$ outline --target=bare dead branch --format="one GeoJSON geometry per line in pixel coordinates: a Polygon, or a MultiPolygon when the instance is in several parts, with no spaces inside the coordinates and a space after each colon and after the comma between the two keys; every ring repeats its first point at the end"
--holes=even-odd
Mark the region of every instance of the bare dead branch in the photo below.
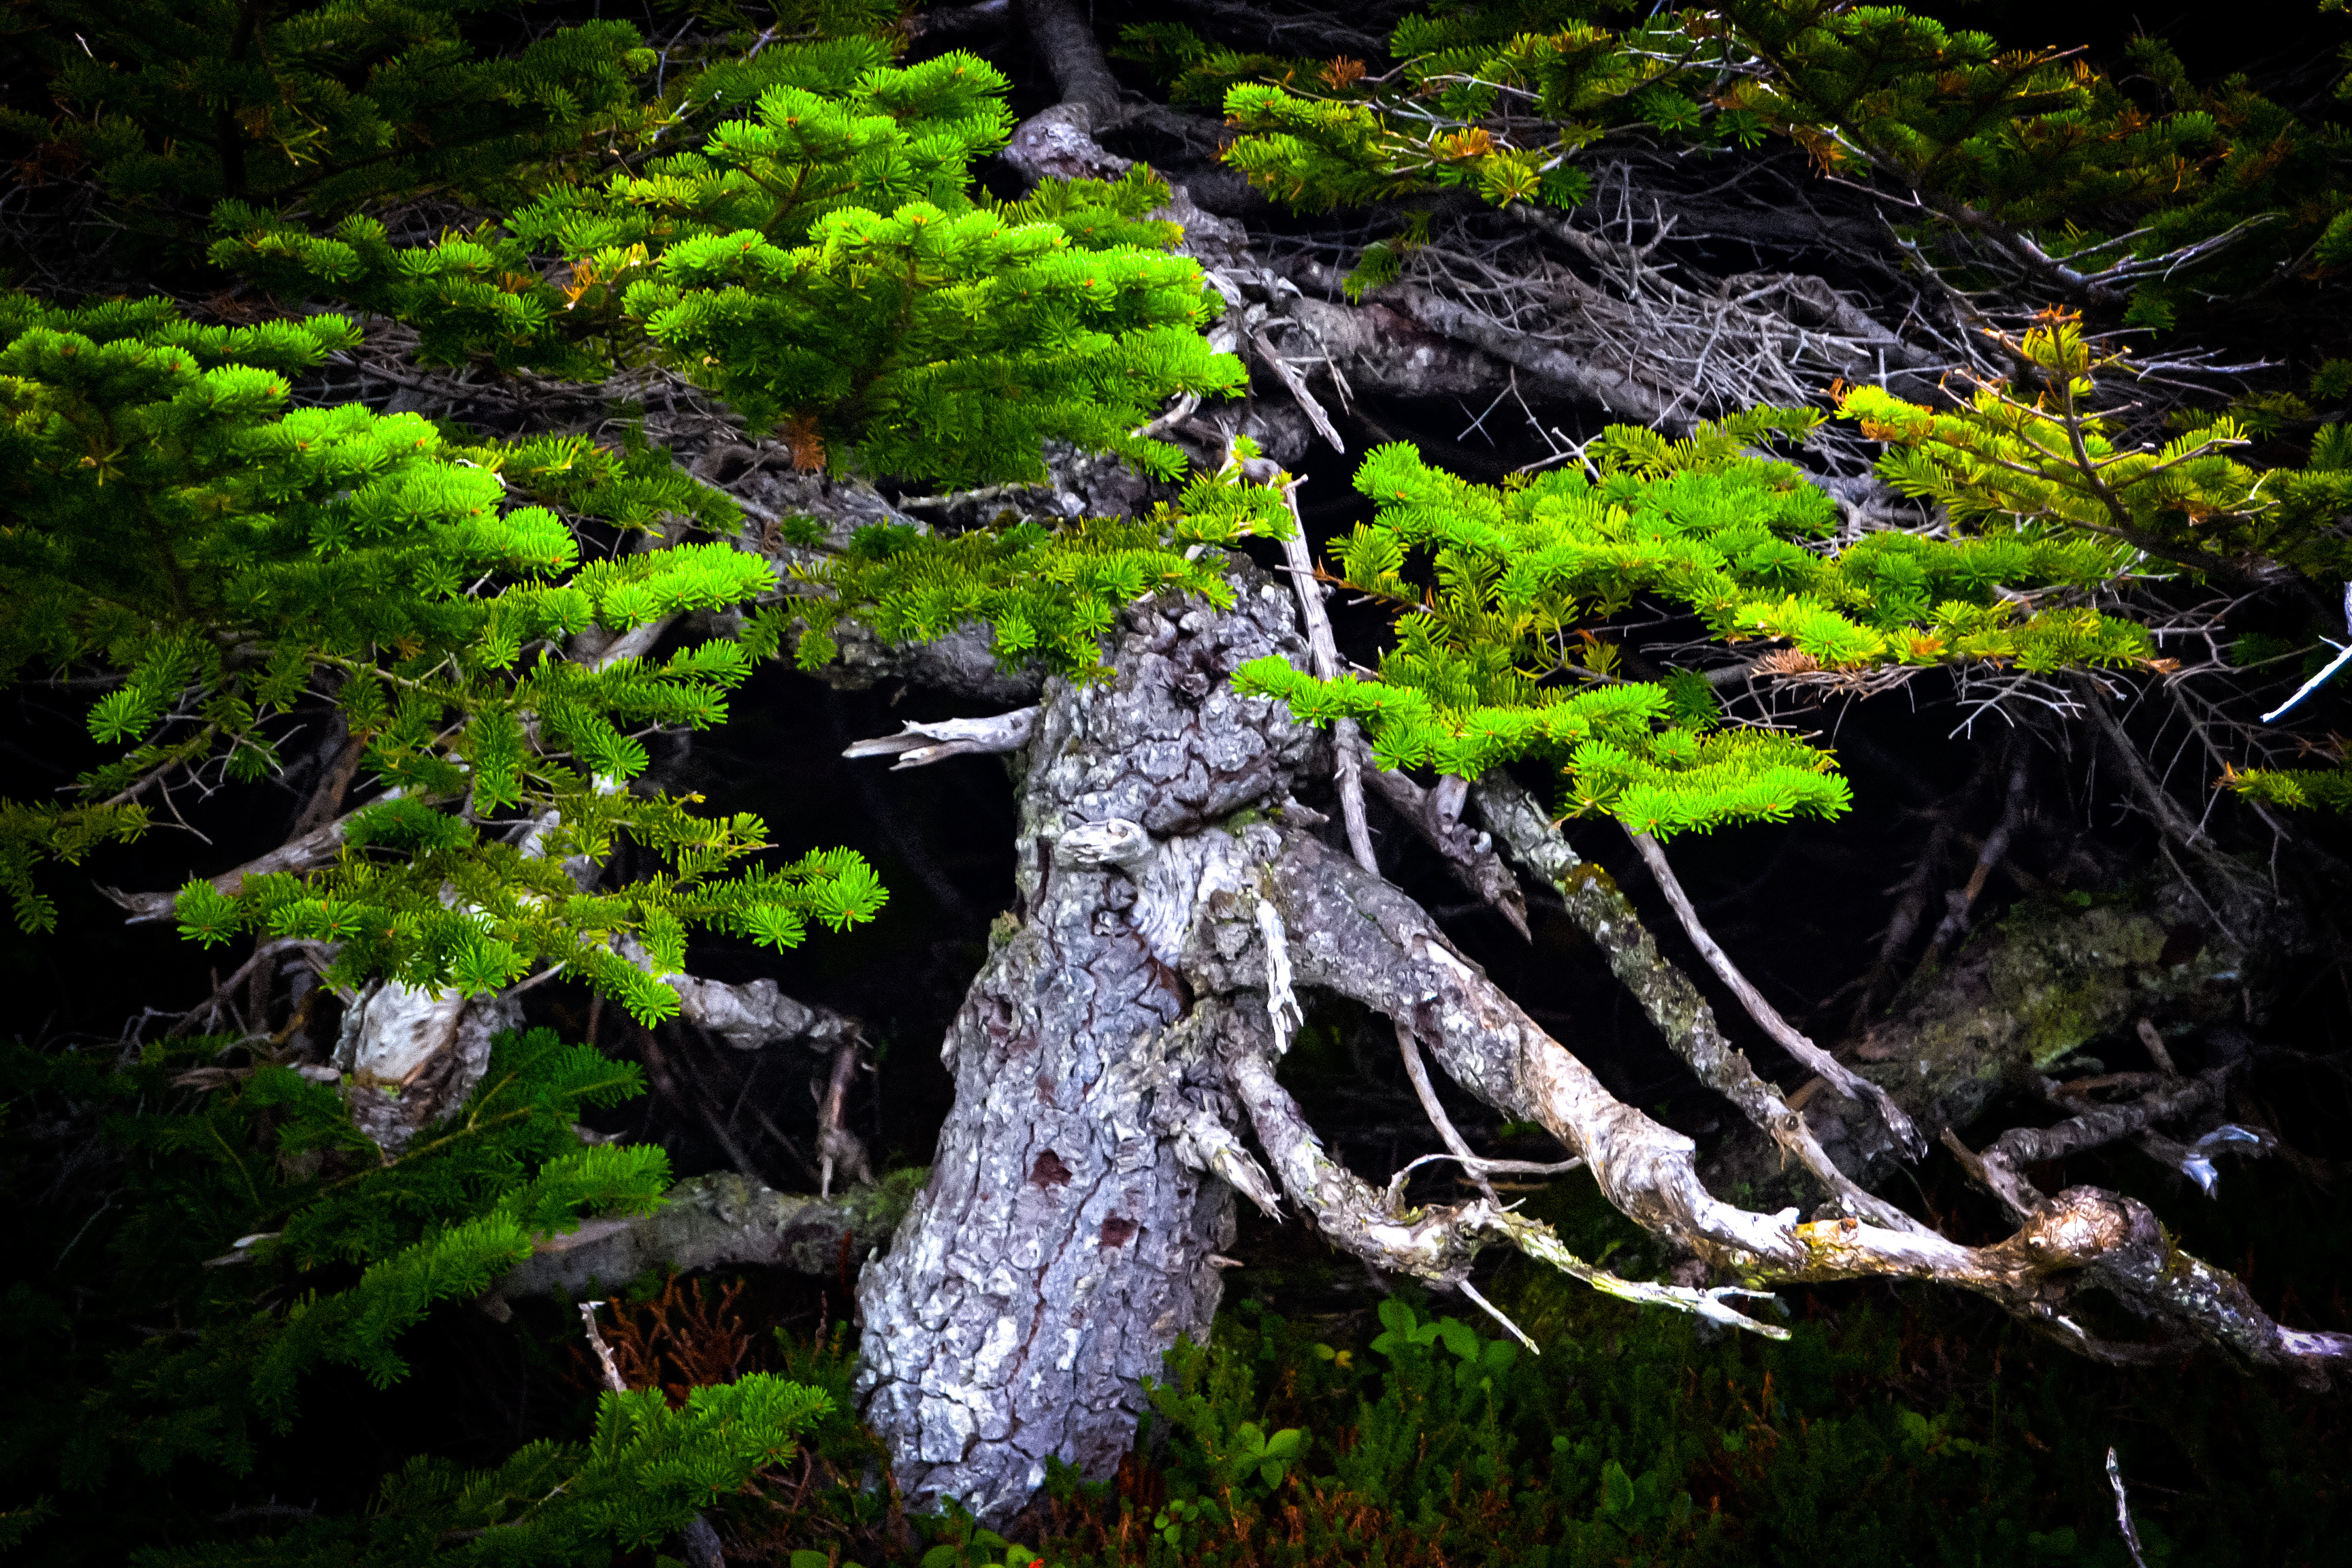
{"type": "Polygon", "coordinates": [[[1804,1120],[1724,1037],[1711,1006],[1686,976],[1660,952],[1632,902],[1604,872],[1576,857],[1556,827],[1519,786],[1497,773],[1473,787],[1482,816],[1517,861],[1559,890],[1572,920],[1607,957],[1614,974],[1636,998],[1670,1048],[1687,1062],[1704,1083],[1724,1096],[1782,1150],[1793,1156],[1846,1213],[1864,1215],[1895,1230],[1916,1228],[1916,1221],[1853,1182],[1827,1154],[1804,1120]]]}
{"type": "Polygon", "coordinates": [[[1037,707],[1032,706],[987,719],[957,719],[930,722],[906,721],[899,734],[856,742],[843,752],[844,758],[858,760],[879,756],[894,756],[893,772],[918,767],[961,755],[1002,753],[1016,751],[1028,743],[1037,715],[1037,707]]]}
{"type": "Polygon", "coordinates": [[[1401,772],[1367,768],[1364,776],[1383,801],[1444,859],[1450,870],[1467,889],[1503,916],[1524,939],[1530,938],[1525,899],[1516,879],[1493,848],[1491,835],[1473,831],[1460,822],[1458,803],[1450,813],[1441,792],[1463,781],[1443,778],[1436,791],[1425,791],[1401,772]]]}
{"type": "MultiPolygon", "coordinates": [[[[1457,1289],[1466,1284],[1470,1265],[1485,1245],[1506,1245],[1623,1300],[1680,1310],[1778,1339],[1788,1332],[1731,1309],[1727,1299],[1736,1296],[1769,1297],[1769,1292],[1733,1288],[1706,1290],[1625,1280],[1587,1262],[1566,1248],[1547,1226],[1510,1212],[1486,1196],[1459,1205],[1405,1210],[1330,1157],[1296,1102],[1276,1079],[1265,1052],[1254,1047],[1248,1009],[1230,1009],[1221,1036],[1229,1079],[1287,1193],[1334,1243],[1377,1267],[1457,1289]]],[[[1527,1343],[1517,1327],[1474,1295],[1472,1299],[1527,1343]]]]}
{"type": "Polygon", "coordinates": [[[834,1048],[827,1085],[819,1101],[817,1146],[821,1163],[819,1199],[829,1199],[831,1184],[837,1169],[858,1184],[871,1184],[875,1177],[865,1144],[848,1127],[845,1111],[849,1087],[863,1062],[859,1040],[854,1036],[839,1042],[834,1048]]]}
{"type": "Polygon", "coordinates": [[[1847,1099],[1866,1100],[1876,1108],[1898,1146],[1915,1160],[1926,1152],[1926,1143],[1908,1118],[1882,1089],[1851,1071],[1787,1021],[1743,974],[1706,930],[1694,905],[1673,871],[1664,851],[1652,836],[1627,830],[1628,836],[1672,907],[1685,931],[1708,965],[1770,1038],[1847,1099]]]}
{"type": "MultiPolygon", "coordinates": [[[[1978,1292],[2089,1352],[2101,1347],[2064,1310],[2084,1285],[2105,1289],[2138,1314],[2170,1321],[2251,1362],[2322,1377],[2326,1363],[2352,1358],[2352,1336],[2287,1330],[2266,1315],[2235,1278],[2179,1252],[2144,1205],[2095,1188],[2072,1188],[2034,1206],[2015,1236],[1993,1246],[1971,1248],[1915,1226],[1900,1230],[1848,1217],[1800,1224],[1793,1210],[1768,1217],[1716,1200],[1696,1178],[1692,1142],[1619,1102],[1572,1057],[1455,952],[1417,905],[1303,835],[1284,834],[1279,857],[1266,868],[1267,894],[1284,906],[1287,928],[1315,934],[1291,952],[1300,983],[1331,988],[1413,1026],[1457,1084],[1510,1114],[1539,1121],[1588,1162],[1611,1203],[1645,1226],[1752,1283],[1889,1277],[1930,1279],[1978,1292]]],[[[1457,1234],[1401,1237],[1409,1253],[1443,1267],[1465,1243],[1457,1234]]],[[[1292,1194],[1336,1180],[1306,1157],[1296,1173],[1276,1163],[1292,1194]]],[[[1262,1087],[1235,1083],[1245,1100],[1265,1098],[1262,1087]]]]}
{"type": "MultiPolygon", "coordinates": [[[[1292,531],[1282,544],[1307,635],[1310,669],[1318,679],[1328,681],[1339,678],[1339,664],[1335,638],[1321,599],[1324,591],[1316,574],[1295,492],[1304,479],[1293,479],[1282,492],[1292,517],[1292,531]]],[[[1354,720],[1342,718],[1333,722],[1333,744],[1336,779],[1348,840],[1358,863],[1372,875],[1380,874],[1364,813],[1360,731],[1354,720]]]]}
{"type": "Polygon", "coordinates": [[[2228,1067],[2216,1067],[2189,1081],[2172,1080],[2127,1103],[2087,1108],[2049,1128],[2013,1127],[2006,1131],[1979,1154],[1970,1154],[1948,1128],[1943,1140],[1972,1177],[2022,1218],[2047,1201],[2021,1173],[2022,1168],[2107,1144],[2221,1102],[2229,1076],[2228,1067]]]}
{"type": "MultiPolygon", "coordinates": [[[[267,854],[209,879],[226,895],[236,896],[248,877],[310,870],[327,863],[340,852],[348,826],[364,805],[295,838],[267,854]]],[[[126,924],[148,923],[173,918],[177,892],[130,892],[100,885],[98,890],[129,913],[126,924]]],[[[416,796],[428,805],[440,805],[456,796],[447,795],[416,796]]],[[[378,801],[393,797],[389,792],[378,801]]]]}

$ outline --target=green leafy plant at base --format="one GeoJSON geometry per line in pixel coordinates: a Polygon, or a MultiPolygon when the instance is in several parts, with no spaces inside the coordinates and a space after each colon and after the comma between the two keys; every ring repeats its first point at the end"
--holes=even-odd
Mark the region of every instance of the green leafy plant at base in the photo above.
{"type": "Polygon", "coordinates": [[[583,1446],[546,1442],[526,1446],[492,1470],[475,1471],[423,1455],[386,1479],[369,1518],[320,1521],[274,1539],[186,1551],[147,1550],[131,1556],[132,1568],[226,1568],[233,1563],[289,1568],[343,1563],[376,1568],[473,1563],[558,1568],[600,1568],[616,1554],[657,1546],[765,1469],[794,1459],[800,1433],[831,1407],[826,1394],[761,1373],[731,1383],[697,1387],[681,1411],[653,1389],[604,1394],[593,1434],[583,1446]]]}
{"type": "Polygon", "coordinates": [[[131,1159],[128,1215],[110,1238],[128,1295],[183,1289],[183,1318],[203,1324],[191,1344],[165,1335],[122,1353],[111,1391],[95,1396],[53,1455],[67,1486],[93,1486],[125,1461],[155,1474],[185,1458],[217,1464],[234,1475],[251,1464],[257,1425],[282,1432],[295,1417],[301,1379],[320,1365],[348,1364],[382,1387],[406,1373],[395,1342],[440,1300],[480,1294],[542,1234],[572,1229],[588,1215],[650,1213],[670,1184],[667,1159],[659,1147],[583,1144],[574,1128],[581,1110],[642,1094],[641,1071],[543,1030],[499,1037],[484,1080],[452,1119],[391,1157],[358,1131],[338,1087],[261,1060],[243,1068],[190,1068],[220,1049],[218,1040],[152,1046],[130,1066],[110,1070],[78,1056],[46,1058],[12,1047],[10,1099],[48,1092],[121,1107],[108,1127],[131,1159]],[[150,1094],[183,1100],[184,1110],[141,1113],[135,1108],[150,1094]],[[238,1309],[259,1293],[282,1304],[257,1316],[238,1309]]]}
{"type": "Polygon", "coordinates": [[[105,1106],[104,1132],[122,1161],[123,1187],[73,1244],[102,1251],[115,1308],[83,1317],[82,1352],[44,1359],[39,1348],[71,1314],[60,1285],[18,1279],[2,1301],[14,1362],[0,1445],[12,1530],[37,1549],[59,1502],[103,1537],[150,1546],[138,1563],[588,1563],[662,1539],[760,1469],[793,1457],[796,1439],[833,1408],[827,1392],[765,1373],[694,1391],[677,1411],[656,1390],[604,1396],[587,1444],[532,1443],[488,1472],[421,1457],[389,1479],[370,1516],[311,1521],[274,1542],[155,1547],[163,1537],[198,1543],[208,1534],[173,1500],[184,1487],[229,1497],[271,1448],[320,1417],[304,1411],[306,1388],[331,1366],[350,1367],[380,1389],[407,1375],[400,1341],[440,1305],[479,1295],[545,1235],[573,1230],[587,1217],[649,1213],[670,1184],[660,1148],[583,1142],[578,1117],[643,1092],[640,1069],[538,1030],[498,1037],[482,1082],[452,1118],[390,1156],[361,1133],[338,1087],[268,1061],[251,1043],[198,1039],[158,1043],[120,1065],[11,1046],[0,1059],[0,1100],[11,1121],[60,1100],[105,1106]],[[180,1325],[169,1333],[123,1331],[155,1310],[180,1325]]]}
{"type": "MultiPolygon", "coordinates": [[[[2331,1559],[2336,1503],[2316,1430],[2295,1401],[2210,1363],[2119,1392],[2103,1372],[2031,1357],[2023,1333],[1952,1299],[1876,1289],[1805,1295],[1786,1342],[1717,1334],[1606,1300],[1532,1268],[1487,1288],[1541,1349],[1536,1354],[1407,1290],[1342,1321],[1286,1319],[1252,1300],[1222,1312],[1209,1344],[1175,1349],[1133,1459],[1113,1484],[1059,1479],[1034,1549],[1058,1568],[1461,1568],[1792,1567],[1832,1560],[1861,1568],[2128,1567],[2103,1464],[2109,1445],[2120,1447],[2147,1563],[2320,1563],[2331,1559]],[[1297,1447],[1277,1484],[1244,1471],[1250,1433],[1295,1433],[1297,1447]]],[[[1589,1257],[1648,1242],[1587,1186],[1562,1183],[1530,1203],[1589,1257]]],[[[2271,1236],[2290,1250],[2299,1234],[2284,1216],[2271,1236]]],[[[2323,1282],[2333,1262],[2320,1258],[2305,1279],[2323,1282]]]]}

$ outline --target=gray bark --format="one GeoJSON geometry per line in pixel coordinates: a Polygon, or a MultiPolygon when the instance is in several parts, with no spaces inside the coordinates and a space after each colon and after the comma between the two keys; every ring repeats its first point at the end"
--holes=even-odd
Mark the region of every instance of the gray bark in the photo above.
{"type": "Polygon", "coordinates": [[[860,1266],[903,1218],[926,1171],[895,1172],[878,1184],[856,1189],[830,1201],[775,1191],[731,1173],[689,1179],[669,1192],[663,1207],[646,1216],[589,1220],[572,1233],[540,1237],[530,1257],[501,1278],[483,1304],[495,1317],[513,1299],[550,1292],[582,1297],[599,1286],[614,1289],[660,1267],[689,1271],[722,1268],[773,1267],[819,1278],[860,1266]]]}
{"type": "Polygon", "coordinates": [[[679,994],[682,1016],[735,1048],[747,1050],[793,1042],[818,1051],[831,1051],[857,1035],[856,1022],[824,1007],[809,1005],[782,994],[774,980],[763,978],[738,985],[680,973],[665,976],[663,981],[679,994]]]}
{"type": "Polygon", "coordinates": [[[1131,1445],[1145,1377],[1179,1334],[1205,1335],[1222,1291],[1213,1255],[1233,1234],[1231,1175],[1267,1202],[1272,1187],[1240,1147],[1205,1030],[1184,1026],[1193,1009],[1183,952],[1204,903],[1231,889],[1235,839],[1221,827],[1240,814],[1280,811],[1295,772],[1319,745],[1276,703],[1235,695],[1231,671],[1268,652],[1303,657],[1285,592],[1255,574],[1240,581],[1233,612],[1163,596],[1129,607],[1109,650],[1116,679],[1098,687],[1051,683],[1026,757],[1017,855],[1019,930],[993,952],[950,1028],[943,1052],[958,1088],[928,1185],[887,1252],[862,1278],[865,1417],[898,1457],[897,1479],[912,1505],[953,1496],[984,1519],[1003,1519],[1042,1484],[1048,1456],[1106,1476],[1131,1445]]]}
{"type": "Polygon", "coordinates": [[[1011,0],[981,0],[977,4],[951,6],[936,6],[907,17],[904,24],[910,40],[928,49],[991,41],[1008,28],[1013,21],[1011,0]]]}
{"type": "MultiPolygon", "coordinates": [[[[1231,613],[1159,597],[1129,607],[1106,653],[1113,679],[1086,690],[1047,681],[1022,768],[1016,931],[993,951],[949,1032],[943,1053],[958,1088],[929,1181],[884,1257],[862,1277],[864,1410],[912,1504],[954,1497],[985,1521],[1002,1521],[1024,1504],[1055,1456],[1106,1476],[1130,1445],[1141,1379],[1179,1333],[1206,1331],[1220,1295],[1214,1252],[1229,1232],[1235,1189],[1273,1212],[1286,1196],[1343,1247],[1467,1294],[1470,1260],[1484,1245],[1507,1245],[1613,1293],[1770,1333],[1727,1300],[1771,1280],[1924,1277],[1982,1293],[2095,1354],[2102,1350],[2063,1311],[2080,1284],[2097,1283],[2258,1363],[2311,1366],[2352,1355],[2352,1337],[2295,1333],[2267,1319],[2229,1278],[2167,1249],[2145,1208],[2083,1188],[2039,1203],[2009,1241],[1975,1248],[1943,1238],[1858,1187],[1832,1163],[1808,1125],[1723,1037],[1702,994],[1660,957],[1619,890],[1570,856],[1544,868],[1685,1059],[1827,1184],[1846,1213],[1812,1223],[1723,1202],[1701,1182],[1693,1142],[1625,1105],[1468,962],[1411,900],[1307,831],[1320,816],[1287,810],[1294,776],[1332,759],[1278,708],[1232,694],[1234,666],[1268,651],[1304,660],[1285,594],[1250,574],[1231,613]],[[1273,1070],[1299,1019],[1293,986],[1333,990],[1384,1014],[1473,1096],[1552,1131],[1619,1209],[1742,1282],[1708,1290],[1616,1279],[1570,1254],[1545,1226],[1482,1198],[1450,1207],[1412,1207],[1329,1158],[1273,1070]],[[1246,1124],[1274,1173],[1241,1143],[1246,1124]]],[[[1507,363],[1544,391],[1675,426],[1669,395],[1406,287],[1387,290],[1408,315],[1322,307],[1253,264],[1238,237],[1197,217],[1193,245],[1231,308],[1213,342],[1264,361],[1298,413],[1283,435],[1297,446],[1331,425],[1301,370],[1319,356],[1342,404],[1382,365],[1425,394],[1433,374],[1507,363]],[[1293,329],[1319,353],[1280,353],[1266,339],[1293,329]]],[[[1023,0],[1021,13],[1065,98],[1017,131],[1004,161],[1026,175],[1114,174],[1129,165],[1093,139],[1120,116],[1091,37],[1066,0],[1023,0]]],[[[1153,427],[1225,446],[1180,405],[1153,427]]],[[[1447,836],[1450,860],[1476,884],[1485,846],[1447,836]]],[[[1336,292],[1337,273],[1302,261],[1289,269],[1316,292],[1336,292]]],[[[1511,838],[1488,795],[1481,805],[1497,840],[1511,838]]],[[[1451,796],[1416,817],[1454,822],[1451,796]]],[[[1198,210],[1180,188],[1171,211],[1198,210]]]]}
{"type": "Polygon", "coordinates": [[[396,982],[371,982],[345,1011],[332,1066],[350,1079],[345,1091],[356,1125],[390,1155],[396,1156],[417,1132],[446,1118],[462,1105],[487,1070],[494,1036],[521,1025],[520,1006],[507,994],[468,998],[455,990],[437,995],[396,982]]]}
{"type": "MultiPolygon", "coordinates": [[[[1932,1279],[1986,1296],[2073,1348],[2111,1360],[2147,1359],[2147,1350],[2097,1341],[2068,1313],[2074,1294],[2086,1285],[2107,1290],[2140,1314],[2165,1319],[2254,1363],[2290,1369],[2307,1381],[2325,1383],[2328,1363],[2352,1358],[2352,1335],[2290,1330],[2265,1314],[2236,1279],[2179,1250],[2144,1205],[2096,1188],[2074,1187],[2035,1205],[2013,1237],[1988,1247],[1965,1247],[1912,1222],[1898,1229],[1852,1215],[1800,1224],[1794,1208],[1766,1215],[1717,1200],[1698,1179],[1692,1142],[1611,1097],[1586,1068],[1460,954],[1412,900],[1303,835],[1287,832],[1262,883],[1281,914],[1276,927],[1301,933],[1289,956],[1298,984],[1327,986],[1410,1025],[1459,1086],[1513,1116],[1538,1121],[1588,1163],[1603,1193],[1621,1212],[1751,1285],[1892,1276],[1932,1279]]],[[[1406,1211],[1390,1196],[1380,1223],[1359,1231],[1435,1279],[1465,1265],[1481,1233],[1621,1295],[1632,1292],[1569,1256],[1544,1226],[1471,1203],[1454,1211],[1406,1211]]],[[[1227,961],[1221,977],[1211,963],[1196,966],[1202,979],[1228,990],[1266,961],[1225,924],[1204,945],[1227,961]]],[[[1703,1300],[1651,1286],[1641,1298],[1753,1327],[1710,1291],[1703,1300]]],[[[1289,1163],[1267,1139],[1289,1185],[1289,1163]]]]}
{"type": "Polygon", "coordinates": [[[1831,1185],[1845,1215],[1811,1223],[1723,1201],[1701,1181],[1693,1141],[1624,1104],[1459,952],[1413,900],[1309,832],[1289,797],[1295,777],[1330,766],[1318,741],[1275,705],[1234,695],[1231,670],[1268,651],[1304,662],[1286,594],[1249,572],[1229,613],[1164,596],[1129,606],[1108,652],[1114,679],[1093,689],[1050,683],[1024,761],[1016,931],[993,952],[950,1029],[944,1051],[958,1089],[928,1185],[886,1255],[863,1276],[865,1416],[894,1453],[910,1502],[954,1497],[985,1521],[1003,1521],[1041,1484],[1049,1456],[1105,1476],[1130,1445],[1142,1379],[1178,1334],[1205,1332],[1220,1296],[1214,1253],[1230,1233],[1234,1189],[1273,1212],[1286,1195],[1343,1248],[1467,1294],[1470,1262],[1484,1246],[1508,1246],[1614,1294],[1773,1333],[1727,1300],[1761,1284],[1885,1276],[1930,1279],[1983,1294],[2085,1352],[2124,1359],[2142,1352],[2094,1341],[2066,1312],[2074,1290],[2093,1283],[2255,1362],[2305,1370],[2352,1354],[2352,1337],[2297,1333],[2265,1317],[2230,1277],[2150,1242],[2155,1221],[2127,1198],[2080,1188],[2035,1203],[2011,1240],[1978,1248],[1948,1240],[1854,1186],[1825,1157],[1808,1127],[1722,1038],[1702,995],[1659,955],[1621,894],[1504,785],[1481,785],[1480,808],[1496,836],[1556,882],[1621,975],[1696,1070],[1831,1185]],[[1618,1279],[1572,1256],[1546,1227],[1486,1200],[1416,1208],[1331,1160],[1273,1072],[1298,1016],[1293,988],[1338,992],[1394,1020],[1461,1088],[1515,1118],[1538,1121],[1585,1162],[1614,1206],[1740,1282],[1709,1290],[1618,1279]],[[1245,1116],[1273,1174],[1239,1142],[1245,1116]]]}
{"type": "MultiPolygon", "coordinates": [[[[1784,1166],[1790,1157],[1831,1194],[1841,1212],[1864,1215],[1896,1230],[1914,1227],[1908,1216],[1848,1181],[1803,1120],[1725,1037],[1711,1005],[1687,975],[1662,955],[1633,903],[1601,868],[1581,860],[1530,795],[1498,771],[1474,789],[1480,814],[1499,843],[1528,871],[1553,885],[1575,925],[1595,944],[1666,1043],[1707,1086],[1729,1100],[1769,1142],[1774,1158],[1784,1166]]],[[[1898,1116],[1891,1121],[1874,1110],[1875,1123],[1891,1142],[1894,1125],[1909,1126],[1898,1116]]]]}

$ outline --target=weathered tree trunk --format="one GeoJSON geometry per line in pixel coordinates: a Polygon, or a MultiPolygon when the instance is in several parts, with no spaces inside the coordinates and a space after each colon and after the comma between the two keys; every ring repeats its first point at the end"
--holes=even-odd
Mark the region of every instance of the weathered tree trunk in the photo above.
{"type": "Polygon", "coordinates": [[[953,1496],[984,1519],[1002,1519],[1043,1483],[1048,1456],[1104,1476],[1130,1446],[1140,1405],[1139,1386],[1180,1334],[1205,1335],[1221,1295],[1216,1248],[1231,1243],[1233,1186],[1210,1171],[1226,1170],[1272,1201],[1266,1185],[1224,1129],[1235,1119],[1202,1029],[1186,1027],[1193,994],[1181,968],[1185,941],[1234,859],[1221,822],[1285,807],[1294,773],[1318,743],[1276,703],[1235,695],[1228,678],[1242,662],[1271,653],[1302,655],[1286,593],[1252,575],[1230,612],[1166,596],[1130,606],[1117,634],[1108,684],[1050,687],[1026,752],[1018,847],[1018,928],[993,949],[950,1031],[943,1052],[958,1089],[927,1186],[887,1251],[862,1277],[865,1417],[898,1457],[897,1477],[911,1505],[953,1496]]]}

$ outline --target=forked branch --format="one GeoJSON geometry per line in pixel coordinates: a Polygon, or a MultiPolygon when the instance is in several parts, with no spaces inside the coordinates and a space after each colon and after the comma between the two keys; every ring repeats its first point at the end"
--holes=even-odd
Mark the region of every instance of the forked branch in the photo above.
{"type": "Polygon", "coordinates": [[[1711,1006],[1686,975],[1661,953],[1630,900],[1601,869],[1577,858],[1550,819],[1517,784],[1498,774],[1474,788],[1480,812],[1497,839],[1521,865],[1555,886],[1576,924],[1607,957],[1613,973],[1640,1003],[1665,1042],[1707,1086],[1727,1098],[1816,1180],[1842,1210],[1896,1230],[1916,1229],[1916,1221],[1854,1183],[1829,1156],[1804,1119],[1724,1036],[1711,1006]]]}
{"type": "MultiPolygon", "coordinates": [[[[1315,933],[1289,955],[1299,984],[1325,986],[1412,1026],[1458,1085],[1511,1116],[1539,1121],[1586,1161],[1611,1203],[1648,1229],[1683,1244],[1748,1286],[1881,1277],[1928,1279],[1979,1293],[2090,1354],[2131,1355],[2095,1339],[2066,1310],[2084,1285],[2102,1287],[2140,1315],[2165,1319],[2257,1364],[2288,1366],[2318,1379],[2327,1363],[2352,1358],[2352,1335],[2287,1330],[2267,1315],[2235,1278],[2179,1252],[2144,1205],[2095,1188],[2075,1187],[2036,1204],[2013,1237],[1989,1247],[1968,1247],[1913,1224],[1901,1229],[1852,1216],[1801,1224],[1793,1209],[1765,1216],[1715,1199],[1696,1176],[1694,1142],[1613,1098],[1590,1071],[1454,950],[1418,904],[1302,834],[1285,833],[1280,856],[1264,870],[1265,894],[1282,905],[1286,929],[1315,933]]],[[[1245,1055],[1234,1064],[1235,1088],[1259,1128],[1286,1189],[1311,1209],[1367,1204],[1335,1167],[1284,1124],[1268,1068],[1251,1069],[1245,1055]]],[[[1480,1201],[1443,1214],[1370,1225],[1380,1242],[1438,1268],[1453,1268],[1479,1235],[1526,1224],[1480,1201]]],[[[1264,960],[1245,953],[1224,972],[1236,988],[1245,987],[1264,960]]]]}

